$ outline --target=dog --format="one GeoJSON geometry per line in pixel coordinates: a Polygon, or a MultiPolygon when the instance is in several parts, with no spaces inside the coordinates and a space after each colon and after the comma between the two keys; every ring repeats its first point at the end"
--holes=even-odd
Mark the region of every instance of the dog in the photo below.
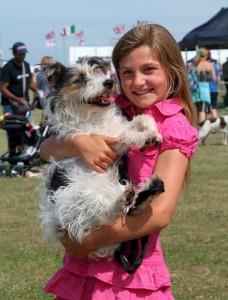
{"type": "MultiPolygon", "coordinates": [[[[120,175],[118,171],[118,160],[104,173],[98,173],[92,170],[78,157],[57,161],[52,160],[43,182],[43,188],[40,214],[42,227],[46,237],[56,241],[63,235],[55,230],[58,226],[67,230],[70,237],[80,242],[93,230],[107,224],[111,224],[119,217],[130,213],[135,214],[142,210],[155,195],[164,192],[164,185],[162,180],[158,177],[151,178],[136,188],[128,179],[120,180],[120,175]]],[[[136,116],[129,122],[113,102],[112,92],[113,82],[104,72],[104,64],[102,60],[92,57],[84,60],[81,65],[74,68],[67,68],[58,62],[48,68],[47,73],[51,86],[52,94],[48,107],[49,121],[52,125],[52,129],[57,136],[99,134],[119,137],[121,142],[113,147],[120,158],[132,145],[142,148],[148,143],[153,145],[162,141],[162,137],[158,132],[155,121],[149,116],[145,115],[136,116]]],[[[107,257],[111,260],[119,244],[99,249],[91,254],[90,258],[107,257]]]]}
{"type": "Polygon", "coordinates": [[[221,135],[222,140],[222,144],[227,146],[228,144],[228,115],[224,115],[215,119],[216,118],[207,119],[199,129],[199,135],[200,143],[204,145],[206,144],[206,140],[209,134],[212,133],[220,133],[221,135]]]}

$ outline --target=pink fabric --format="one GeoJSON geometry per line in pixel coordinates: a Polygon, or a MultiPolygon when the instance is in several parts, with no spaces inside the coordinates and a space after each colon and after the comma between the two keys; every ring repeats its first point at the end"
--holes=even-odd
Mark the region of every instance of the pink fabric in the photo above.
{"type": "MultiPolygon", "coordinates": [[[[125,272],[122,267],[113,260],[110,262],[105,259],[98,261],[90,261],[87,259],[76,259],[68,254],[65,255],[63,267],[51,278],[45,288],[45,291],[56,295],[57,299],[74,300],[127,299],[174,300],[170,290],[171,285],[170,280],[170,276],[164,260],[159,237],[160,232],[156,232],[150,235],[146,254],[142,264],[135,273],[130,275],[125,272]]],[[[129,151],[128,168],[129,174],[133,182],[137,184],[149,177],[153,172],[158,155],[163,151],[167,149],[179,149],[186,157],[190,158],[196,149],[198,140],[197,130],[191,126],[182,112],[182,107],[177,99],[171,99],[157,103],[150,108],[145,109],[144,113],[153,116],[157,122],[158,128],[163,137],[163,143],[155,147],[149,146],[143,151],[133,148],[129,151]]],[[[116,100],[117,104],[130,116],[135,116],[135,111],[134,106],[126,99],[122,96],[118,96],[116,100]]]]}

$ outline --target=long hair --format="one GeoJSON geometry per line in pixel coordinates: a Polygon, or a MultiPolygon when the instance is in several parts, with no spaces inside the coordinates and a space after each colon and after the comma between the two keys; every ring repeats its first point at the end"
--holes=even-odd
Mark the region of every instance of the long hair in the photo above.
{"type": "MultiPolygon", "coordinates": [[[[192,101],[191,94],[187,77],[187,71],[178,45],[173,37],[169,32],[169,31],[162,26],[157,24],[148,24],[141,22],[134,27],[122,36],[113,49],[112,58],[113,64],[116,70],[119,81],[121,86],[119,74],[120,61],[135,49],[142,46],[148,46],[151,50],[167,73],[168,77],[168,85],[167,98],[171,98],[175,97],[180,99],[185,114],[190,123],[194,126],[196,126],[196,111],[192,101]]],[[[185,183],[188,182],[190,175],[190,165],[189,163],[185,178],[185,183]]]]}
{"type": "Polygon", "coordinates": [[[121,82],[119,76],[119,65],[121,60],[133,50],[141,46],[148,46],[159,61],[163,68],[167,71],[169,84],[169,88],[167,92],[167,98],[178,97],[182,103],[185,114],[191,124],[196,126],[196,112],[192,100],[188,82],[186,68],[178,45],[175,40],[169,32],[169,31],[162,26],[157,24],[138,23],[138,24],[121,37],[113,49],[112,59],[121,86],[121,82]]]}

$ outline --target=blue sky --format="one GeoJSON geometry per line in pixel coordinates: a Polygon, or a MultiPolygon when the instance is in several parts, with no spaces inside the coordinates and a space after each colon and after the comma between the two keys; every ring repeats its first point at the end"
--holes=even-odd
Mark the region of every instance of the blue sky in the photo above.
{"type": "MultiPolygon", "coordinates": [[[[10,59],[12,55],[9,49],[15,41],[22,41],[26,43],[29,50],[26,60],[32,64],[39,63],[42,56],[47,55],[55,56],[58,60],[63,61],[63,43],[59,33],[62,28],[74,24],[76,27],[76,31],[84,30],[84,38],[86,46],[104,46],[113,45],[117,37],[113,32],[112,28],[119,24],[123,23],[126,30],[130,29],[139,20],[160,24],[166,27],[173,35],[177,41],[180,41],[189,31],[205,22],[219,11],[223,7],[228,7],[228,0],[193,0],[189,1],[181,0],[115,0],[83,0],[79,1],[75,0],[37,0],[33,1],[25,0],[0,0],[0,48],[3,50],[5,59],[10,59]],[[54,29],[57,37],[55,47],[45,48],[45,34],[54,29]]],[[[78,42],[73,35],[65,38],[65,45],[66,49],[70,46],[78,45],[78,42]]]]}

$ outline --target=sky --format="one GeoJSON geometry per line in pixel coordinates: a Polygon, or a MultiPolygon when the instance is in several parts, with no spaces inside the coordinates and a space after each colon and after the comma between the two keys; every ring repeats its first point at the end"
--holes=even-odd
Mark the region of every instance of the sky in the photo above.
{"type": "Polygon", "coordinates": [[[139,21],[145,21],[151,23],[156,23],[165,26],[172,34],[178,42],[191,30],[205,22],[212,17],[223,7],[228,7],[228,0],[192,0],[188,1],[182,0],[91,0],[60,0],[39,0],[35,1],[23,0],[0,0],[0,48],[3,52],[3,59],[8,60],[12,57],[11,48],[14,42],[21,41],[27,45],[29,52],[26,57],[27,61],[32,64],[38,64],[44,55],[50,55],[55,57],[55,59],[63,62],[68,59],[68,48],[71,46],[77,46],[80,44],[73,34],[62,39],[59,33],[61,29],[74,24],[77,32],[83,29],[84,33],[84,46],[113,46],[119,37],[119,35],[113,33],[113,28],[119,24],[124,24],[126,32],[139,21]],[[55,30],[56,42],[55,47],[45,47],[45,35],[52,30],[55,30]]]}

